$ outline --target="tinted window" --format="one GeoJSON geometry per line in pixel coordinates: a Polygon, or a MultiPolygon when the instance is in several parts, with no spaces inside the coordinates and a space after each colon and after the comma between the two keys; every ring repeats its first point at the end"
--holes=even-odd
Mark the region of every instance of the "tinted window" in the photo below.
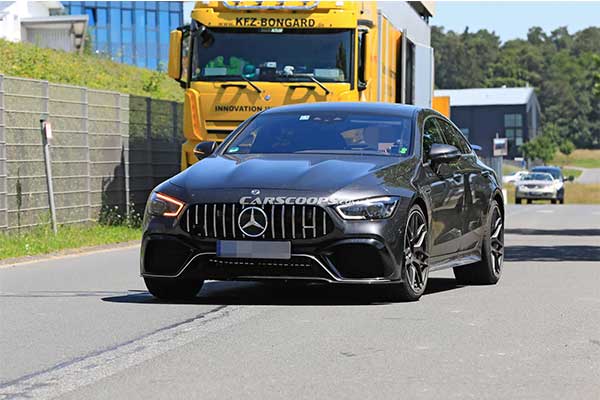
{"type": "Polygon", "coordinates": [[[328,153],[347,153],[402,156],[410,154],[412,139],[412,120],[408,117],[340,112],[301,112],[258,115],[227,147],[225,154],[281,153],[279,154],[305,152],[328,153]]]}
{"type": "Polygon", "coordinates": [[[531,170],[535,172],[547,173],[551,174],[554,179],[561,179],[561,173],[560,169],[554,168],[535,167],[531,170]]]}
{"type": "Polygon", "coordinates": [[[470,148],[466,141],[465,141],[460,133],[450,124],[448,122],[441,119],[437,118],[437,121],[442,131],[447,143],[454,146],[460,150],[462,154],[467,154],[471,152],[470,148]]]}
{"type": "Polygon", "coordinates": [[[429,154],[431,147],[434,143],[441,144],[445,144],[445,142],[438,126],[435,122],[435,118],[428,118],[425,122],[423,130],[423,158],[426,162],[429,158],[429,154]]]}

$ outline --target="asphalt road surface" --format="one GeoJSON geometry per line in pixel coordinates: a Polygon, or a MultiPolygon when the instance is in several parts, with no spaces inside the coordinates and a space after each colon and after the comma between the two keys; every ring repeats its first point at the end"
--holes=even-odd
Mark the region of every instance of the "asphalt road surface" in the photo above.
{"type": "Polygon", "coordinates": [[[432,274],[427,293],[416,303],[385,303],[371,289],[316,287],[284,290],[269,284],[208,282],[196,302],[185,304],[162,303],[150,297],[138,275],[138,248],[130,248],[65,257],[0,269],[0,398],[129,399],[267,399],[272,398],[295,399],[399,399],[600,399],[600,206],[528,205],[509,207],[507,221],[507,259],[503,277],[498,286],[456,286],[450,270],[432,274]]]}

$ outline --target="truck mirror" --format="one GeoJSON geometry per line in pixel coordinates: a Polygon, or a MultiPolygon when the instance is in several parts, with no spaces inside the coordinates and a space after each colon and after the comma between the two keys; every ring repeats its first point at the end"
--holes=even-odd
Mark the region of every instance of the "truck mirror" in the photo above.
{"type": "Polygon", "coordinates": [[[168,63],[168,76],[179,81],[181,77],[181,48],[183,33],[181,30],[174,30],[170,32],[169,62],[168,63]]]}
{"type": "Polygon", "coordinates": [[[359,81],[357,85],[357,87],[358,91],[362,91],[366,90],[368,86],[368,82],[359,81]]]}

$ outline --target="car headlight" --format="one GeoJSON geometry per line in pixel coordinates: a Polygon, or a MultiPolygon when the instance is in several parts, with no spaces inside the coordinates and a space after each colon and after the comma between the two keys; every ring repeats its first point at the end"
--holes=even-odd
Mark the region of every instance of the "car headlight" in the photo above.
{"type": "Polygon", "coordinates": [[[352,220],[383,219],[390,217],[394,210],[399,199],[395,197],[380,197],[356,201],[336,206],[335,209],[342,218],[352,220]]]}
{"type": "Polygon", "coordinates": [[[146,210],[148,214],[155,216],[173,217],[177,217],[185,205],[185,202],[175,198],[159,192],[152,192],[149,199],[147,203],[146,210]]]}

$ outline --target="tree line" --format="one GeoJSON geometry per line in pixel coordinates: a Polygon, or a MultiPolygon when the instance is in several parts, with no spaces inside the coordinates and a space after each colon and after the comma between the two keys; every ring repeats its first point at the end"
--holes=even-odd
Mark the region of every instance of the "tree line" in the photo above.
{"type": "Polygon", "coordinates": [[[440,89],[452,89],[507,86],[511,87],[534,86],[541,107],[542,117],[541,138],[523,148],[525,154],[537,149],[532,148],[550,146],[567,151],[574,145],[579,148],[600,148],[600,27],[590,27],[571,34],[565,26],[547,33],[540,27],[530,27],[526,39],[514,39],[502,43],[496,34],[487,30],[469,32],[468,28],[463,32],[445,31],[443,27],[432,26],[432,45],[435,50],[435,86],[440,89]]]}

